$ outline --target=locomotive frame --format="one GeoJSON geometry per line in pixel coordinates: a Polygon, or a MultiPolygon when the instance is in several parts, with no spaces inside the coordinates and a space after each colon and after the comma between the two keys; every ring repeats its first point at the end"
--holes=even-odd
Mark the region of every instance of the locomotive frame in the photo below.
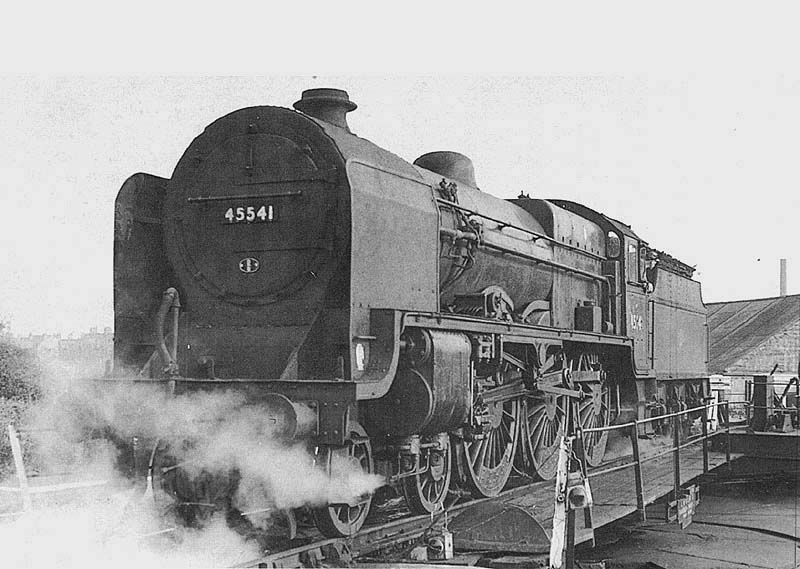
{"type": "MultiPolygon", "coordinates": [[[[263,402],[274,421],[292,433],[300,405],[316,417],[308,443],[322,468],[340,453],[401,489],[412,512],[435,512],[444,507],[451,484],[460,484],[481,497],[500,493],[515,466],[534,477],[552,478],[568,398],[578,398],[578,426],[586,428],[700,405],[707,394],[705,311],[692,268],[649,246],[626,225],[573,201],[532,199],[500,200],[478,190],[470,160],[454,152],[424,154],[413,165],[351,133],[344,117],[356,107],[342,90],[317,89],[304,92],[294,111],[275,107],[244,108],[216,121],[189,146],[170,180],[140,173],[127,180],[117,196],[115,222],[115,375],[166,383],[175,391],[243,389],[250,400],[263,402]]],[[[369,496],[351,504],[333,504],[314,509],[317,526],[328,536],[350,535],[369,515],[369,496]]],[[[607,443],[605,433],[585,440],[587,462],[600,463],[607,443]]],[[[184,502],[201,501],[189,496],[173,487],[168,489],[184,502]]]]}

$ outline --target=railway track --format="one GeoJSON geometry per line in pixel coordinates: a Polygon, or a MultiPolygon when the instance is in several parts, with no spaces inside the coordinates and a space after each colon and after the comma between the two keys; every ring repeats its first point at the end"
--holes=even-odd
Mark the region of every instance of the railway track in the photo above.
{"type": "MultiPolygon", "coordinates": [[[[318,566],[323,563],[348,563],[355,559],[387,553],[400,557],[418,543],[424,543],[428,534],[438,534],[448,523],[463,527],[471,525],[458,517],[476,508],[476,518],[486,516],[487,508],[477,509],[481,505],[495,505],[491,516],[501,518],[499,512],[515,514],[512,521],[522,523],[522,527],[513,527],[509,524],[498,531],[513,543],[514,551],[545,554],[549,544],[540,541],[548,538],[543,527],[550,531],[555,481],[534,481],[522,475],[514,475],[510,481],[510,487],[495,498],[473,498],[466,491],[452,497],[446,510],[435,515],[411,515],[400,498],[374,506],[364,527],[353,536],[338,538],[325,538],[310,524],[302,536],[260,557],[236,565],[236,567],[285,567],[318,566]],[[531,503],[532,495],[537,498],[531,503]]],[[[618,469],[629,463],[629,457],[619,457],[590,470],[589,474],[618,469]]],[[[511,544],[488,539],[479,543],[486,549],[500,550],[505,546],[510,551],[511,544]]],[[[466,543],[456,534],[457,545],[466,543]]],[[[498,519],[502,525],[505,520],[498,519]]]]}
{"type": "Polygon", "coordinates": [[[454,501],[442,512],[435,515],[411,515],[399,499],[374,506],[365,526],[356,535],[339,538],[324,538],[310,525],[306,534],[287,543],[285,547],[268,552],[264,556],[235,565],[235,567],[287,567],[318,566],[323,563],[347,563],[355,559],[390,550],[396,554],[409,550],[429,533],[434,532],[453,522],[470,508],[483,504],[502,504],[535,490],[539,492],[553,486],[554,482],[529,482],[520,477],[512,487],[494,498],[472,498],[466,493],[454,497],[454,501]]]}
{"type": "MultiPolygon", "coordinates": [[[[298,538],[276,546],[262,556],[236,565],[236,567],[312,567],[326,565],[343,565],[362,558],[379,558],[383,561],[407,559],[412,547],[425,544],[429,535],[438,535],[446,525],[453,532],[456,550],[503,551],[521,553],[540,553],[545,558],[552,524],[554,489],[554,481],[536,481],[520,476],[514,476],[511,487],[494,498],[475,499],[466,494],[457,495],[445,511],[434,516],[409,514],[399,498],[375,506],[362,530],[350,537],[325,539],[310,523],[300,529],[298,538]],[[499,524],[491,527],[482,526],[479,532],[469,532],[470,527],[484,522],[492,516],[499,524]]],[[[635,464],[630,456],[621,456],[589,470],[588,475],[592,485],[595,502],[592,525],[596,528],[637,511],[637,501],[633,472],[635,464]]],[[[643,460],[642,473],[647,482],[641,498],[644,504],[652,503],[672,490],[674,482],[674,454],[660,452],[659,456],[643,460]]],[[[732,456],[721,450],[708,450],[705,468],[702,447],[696,445],[681,452],[680,483],[684,484],[727,462],[732,456]]],[[[592,529],[577,527],[576,544],[593,539],[592,529]]]]}

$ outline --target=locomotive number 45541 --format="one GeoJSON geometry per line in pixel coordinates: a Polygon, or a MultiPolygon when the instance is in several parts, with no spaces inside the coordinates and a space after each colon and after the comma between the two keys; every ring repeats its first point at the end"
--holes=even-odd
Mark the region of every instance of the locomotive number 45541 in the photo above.
{"type": "Polygon", "coordinates": [[[232,207],[227,209],[224,216],[228,223],[242,223],[265,222],[270,222],[274,221],[274,210],[273,205],[261,205],[260,207],[256,206],[232,207]]]}

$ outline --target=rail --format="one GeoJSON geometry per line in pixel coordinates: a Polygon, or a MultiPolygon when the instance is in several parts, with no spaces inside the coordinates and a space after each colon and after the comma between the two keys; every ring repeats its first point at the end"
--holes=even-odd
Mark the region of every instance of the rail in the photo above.
{"type": "Polygon", "coordinates": [[[744,391],[729,391],[727,396],[730,407],[731,415],[724,418],[736,425],[744,425],[757,431],[770,429],[768,418],[780,415],[791,417],[793,427],[800,428],[800,382],[797,377],[774,379],[770,376],[761,376],[764,380],[757,382],[755,378],[744,380],[744,391]],[[759,397],[755,396],[756,387],[761,389],[759,397]],[[760,420],[761,426],[754,423],[760,420]]]}
{"type": "Polygon", "coordinates": [[[27,433],[56,432],[56,429],[18,429],[11,423],[7,427],[7,434],[11,448],[17,478],[18,486],[0,486],[0,492],[6,492],[19,495],[22,503],[22,511],[2,514],[2,517],[14,517],[33,510],[33,503],[32,496],[39,494],[58,492],[83,488],[90,488],[106,485],[108,480],[97,480],[70,482],[65,482],[43,485],[34,485],[30,483],[31,479],[44,477],[38,474],[28,474],[25,465],[20,434],[27,433]]]}
{"type": "Polygon", "coordinates": [[[767,420],[771,411],[775,415],[787,415],[793,418],[793,428],[800,428],[800,401],[796,405],[780,407],[765,405],[756,405],[749,401],[730,401],[728,405],[732,408],[740,408],[744,409],[743,414],[730,418],[729,422],[735,425],[744,426],[755,431],[768,431],[770,426],[767,420]],[[754,424],[756,419],[755,414],[756,410],[761,410],[765,411],[765,416],[761,418],[766,422],[763,428],[757,428],[754,424]]]}
{"type": "MultiPolygon", "coordinates": [[[[644,481],[642,464],[672,454],[673,458],[673,495],[676,500],[680,493],[681,480],[680,467],[681,450],[693,445],[702,444],[703,464],[703,474],[709,473],[709,440],[719,435],[720,431],[709,433],[710,416],[720,417],[720,410],[725,409],[724,417],[730,417],[729,407],[731,402],[713,402],[701,406],[672,413],[634,420],[626,423],[601,427],[578,429],[575,436],[582,441],[589,434],[626,430],[631,443],[632,460],[604,468],[599,467],[590,471],[587,476],[590,478],[629,468],[634,468],[636,498],[638,515],[642,522],[646,520],[644,481]],[[673,436],[672,445],[665,450],[643,456],[640,447],[640,432],[644,432],[643,427],[654,423],[663,428],[666,421],[670,422],[673,436]],[[682,419],[696,416],[700,413],[702,434],[686,436],[681,442],[682,419]]],[[[731,454],[730,421],[725,420],[723,427],[726,438],[725,447],[727,468],[730,468],[731,454]]]]}
{"type": "Polygon", "coordinates": [[[732,407],[740,407],[744,408],[744,420],[739,422],[752,428],[755,417],[755,410],[762,410],[768,413],[771,411],[775,413],[796,417],[795,421],[800,420],[800,405],[782,407],[778,407],[766,405],[756,405],[749,401],[736,401],[730,403],[732,407]]]}

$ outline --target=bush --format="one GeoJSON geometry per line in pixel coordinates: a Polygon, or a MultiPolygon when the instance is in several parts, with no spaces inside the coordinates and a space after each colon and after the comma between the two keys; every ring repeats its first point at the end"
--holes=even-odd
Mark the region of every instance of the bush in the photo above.
{"type": "Polygon", "coordinates": [[[0,399],[15,399],[27,401],[37,398],[40,394],[40,381],[41,369],[34,355],[28,351],[5,341],[0,341],[0,399]]]}
{"type": "MultiPolygon", "coordinates": [[[[13,459],[7,428],[9,424],[21,425],[24,415],[28,407],[27,403],[23,401],[11,399],[4,399],[0,398],[0,480],[1,480],[15,473],[15,469],[13,459]]],[[[21,442],[23,449],[23,454],[27,457],[26,451],[29,450],[30,442],[27,437],[21,436],[21,442]]]]}
{"type": "MultiPolygon", "coordinates": [[[[29,408],[41,392],[40,383],[41,369],[35,357],[28,351],[18,347],[7,341],[0,340],[0,479],[14,472],[13,458],[7,428],[9,424],[21,425],[29,408]]],[[[23,454],[30,449],[30,442],[27,437],[22,437],[23,454]]]]}

